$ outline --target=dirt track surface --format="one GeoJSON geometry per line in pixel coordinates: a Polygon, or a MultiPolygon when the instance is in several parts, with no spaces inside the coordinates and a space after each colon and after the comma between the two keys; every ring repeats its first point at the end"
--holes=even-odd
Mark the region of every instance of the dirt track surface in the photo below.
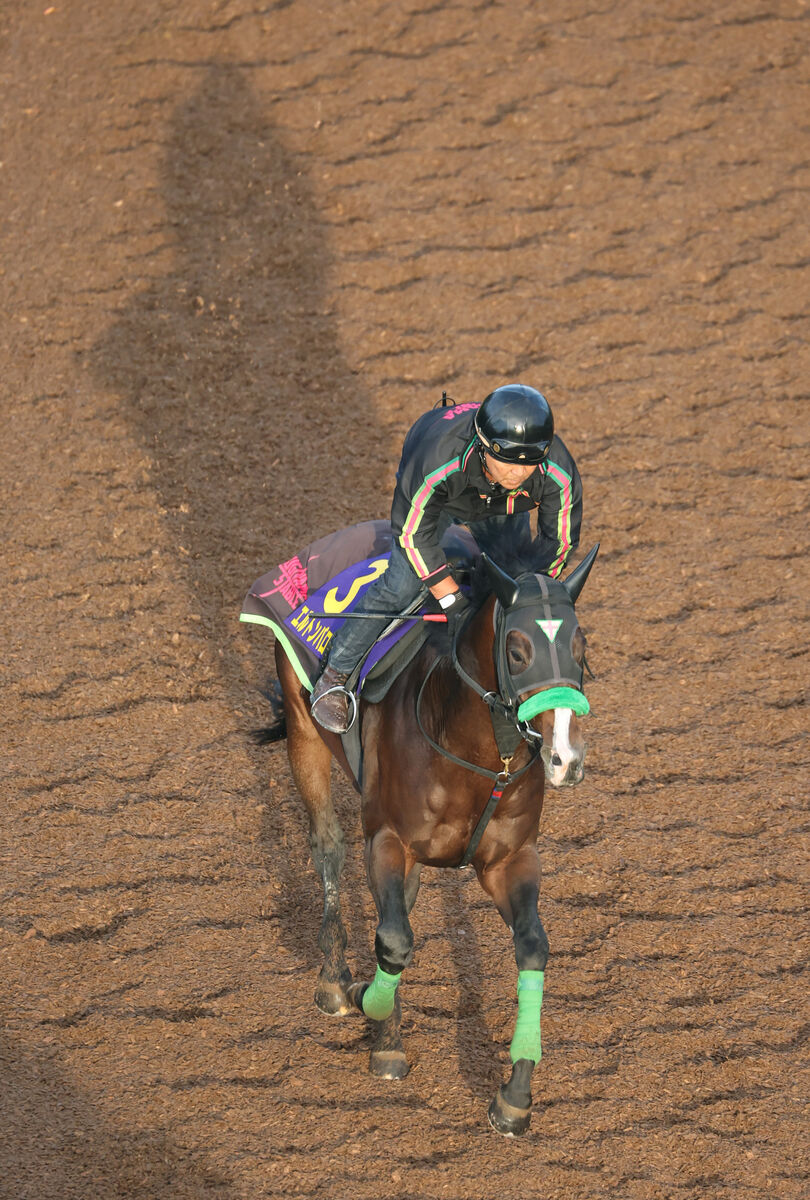
{"type": "MultiPolygon", "coordinates": [[[[810,10],[804,0],[499,3],[54,1],[7,0],[0,12],[2,273],[3,681],[0,1194],[14,1199],[336,1197],[340,1200],[762,1197],[807,1196],[807,770],[807,548],[810,10]],[[417,951],[402,988],[411,1075],[398,1086],[369,1078],[362,1020],[328,1021],[310,1003],[318,964],[319,891],[282,747],[259,751],[245,737],[267,715],[256,689],[271,661],[269,637],[236,624],[243,594],[254,577],[328,530],[386,512],[402,432],[445,388],[468,401],[515,377],[545,389],[586,482],[583,548],[601,539],[603,550],[579,606],[596,674],[586,783],[546,798],[542,911],[551,943],[532,1131],[517,1143],[489,1132],[484,1110],[505,1069],[515,1013],[510,937],[469,873],[428,873],[414,916],[417,951]]],[[[371,970],[373,931],[351,791],[335,781],[351,842],[346,912],[357,973],[371,970]]]]}

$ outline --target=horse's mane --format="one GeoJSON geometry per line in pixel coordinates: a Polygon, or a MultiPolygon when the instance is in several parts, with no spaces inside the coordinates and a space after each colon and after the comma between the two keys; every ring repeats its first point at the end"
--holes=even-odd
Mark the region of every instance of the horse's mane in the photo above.
{"type": "MultiPolygon", "coordinates": [[[[537,540],[531,538],[516,522],[513,526],[507,525],[499,541],[497,555],[489,555],[497,565],[514,579],[525,573],[539,573],[547,564],[543,559],[543,552],[537,540]]],[[[473,603],[478,607],[492,592],[492,584],[479,555],[470,565],[469,577],[473,603]]]]}

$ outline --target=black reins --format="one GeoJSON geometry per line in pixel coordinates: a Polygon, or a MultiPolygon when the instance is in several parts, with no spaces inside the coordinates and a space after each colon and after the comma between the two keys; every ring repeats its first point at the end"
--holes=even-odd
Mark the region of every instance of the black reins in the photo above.
{"type": "Polygon", "coordinates": [[[518,722],[514,705],[503,700],[498,692],[484,690],[460,663],[457,652],[458,630],[455,629],[451,649],[451,662],[457,674],[488,706],[497,748],[503,764],[502,770],[497,772],[470,762],[455,755],[433,739],[423,725],[420,712],[423,693],[434,670],[442,659],[437,657],[427,672],[418,692],[416,702],[416,720],[422,735],[433,749],[452,762],[494,781],[491,794],[471,836],[468,846],[458,865],[462,867],[469,864],[506,787],[520,778],[535,763],[543,739],[524,722],[518,722]],[[516,750],[522,739],[529,747],[529,761],[513,773],[509,769],[516,750]]]}

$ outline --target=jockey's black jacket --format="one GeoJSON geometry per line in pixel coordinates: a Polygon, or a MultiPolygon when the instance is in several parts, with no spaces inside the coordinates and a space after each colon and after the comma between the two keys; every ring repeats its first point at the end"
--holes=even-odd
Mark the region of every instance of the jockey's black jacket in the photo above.
{"type": "Polygon", "coordinates": [[[494,516],[538,509],[538,536],[540,555],[537,569],[556,578],[579,539],[582,503],[581,479],[573,459],[561,439],[555,435],[547,459],[515,490],[510,492],[486,479],[476,444],[474,420],[479,404],[463,404],[431,410],[418,419],[407,434],[398,471],[391,518],[394,534],[418,577],[429,587],[437,583],[450,573],[437,536],[437,523],[442,512],[464,524],[494,516]]]}

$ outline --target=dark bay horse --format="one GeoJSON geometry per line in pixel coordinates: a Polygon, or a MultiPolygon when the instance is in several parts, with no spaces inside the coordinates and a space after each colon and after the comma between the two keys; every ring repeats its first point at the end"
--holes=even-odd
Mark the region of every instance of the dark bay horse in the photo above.
{"type": "Polygon", "coordinates": [[[400,1079],[409,1071],[400,1036],[399,978],[412,957],[414,940],[408,916],[416,900],[422,866],[457,867],[469,861],[512,934],[518,971],[518,1014],[510,1051],[513,1071],[491,1102],[488,1119],[498,1132],[515,1135],[528,1129],[531,1110],[530,1078],[541,1055],[540,1014],[548,941],[538,913],[540,867],[536,844],[546,778],[556,787],[581,781],[585,752],[579,720],[589,710],[582,689],[585,642],[573,608],[598,550],[597,545],[564,582],[524,569],[513,577],[486,559],[478,570],[479,604],[460,631],[436,630],[379,704],[359,703],[363,750],[362,813],[368,879],[379,917],[375,941],[377,972],[372,983],[354,983],[345,958],[347,939],[340,908],[340,877],[344,862],[344,838],[330,797],[330,767],[333,756],[352,778],[339,737],[322,730],[310,716],[309,699],[281,645],[276,644],[276,665],[281,683],[291,772],[309,814],[312,858],[323,885],[324,913],[318,942],[325,958],[314,1000],[323,1012],[336,1015],[359,1009],[375,1024],[376,1034],[369,1067],[375,1075],[400,1079]]]}

